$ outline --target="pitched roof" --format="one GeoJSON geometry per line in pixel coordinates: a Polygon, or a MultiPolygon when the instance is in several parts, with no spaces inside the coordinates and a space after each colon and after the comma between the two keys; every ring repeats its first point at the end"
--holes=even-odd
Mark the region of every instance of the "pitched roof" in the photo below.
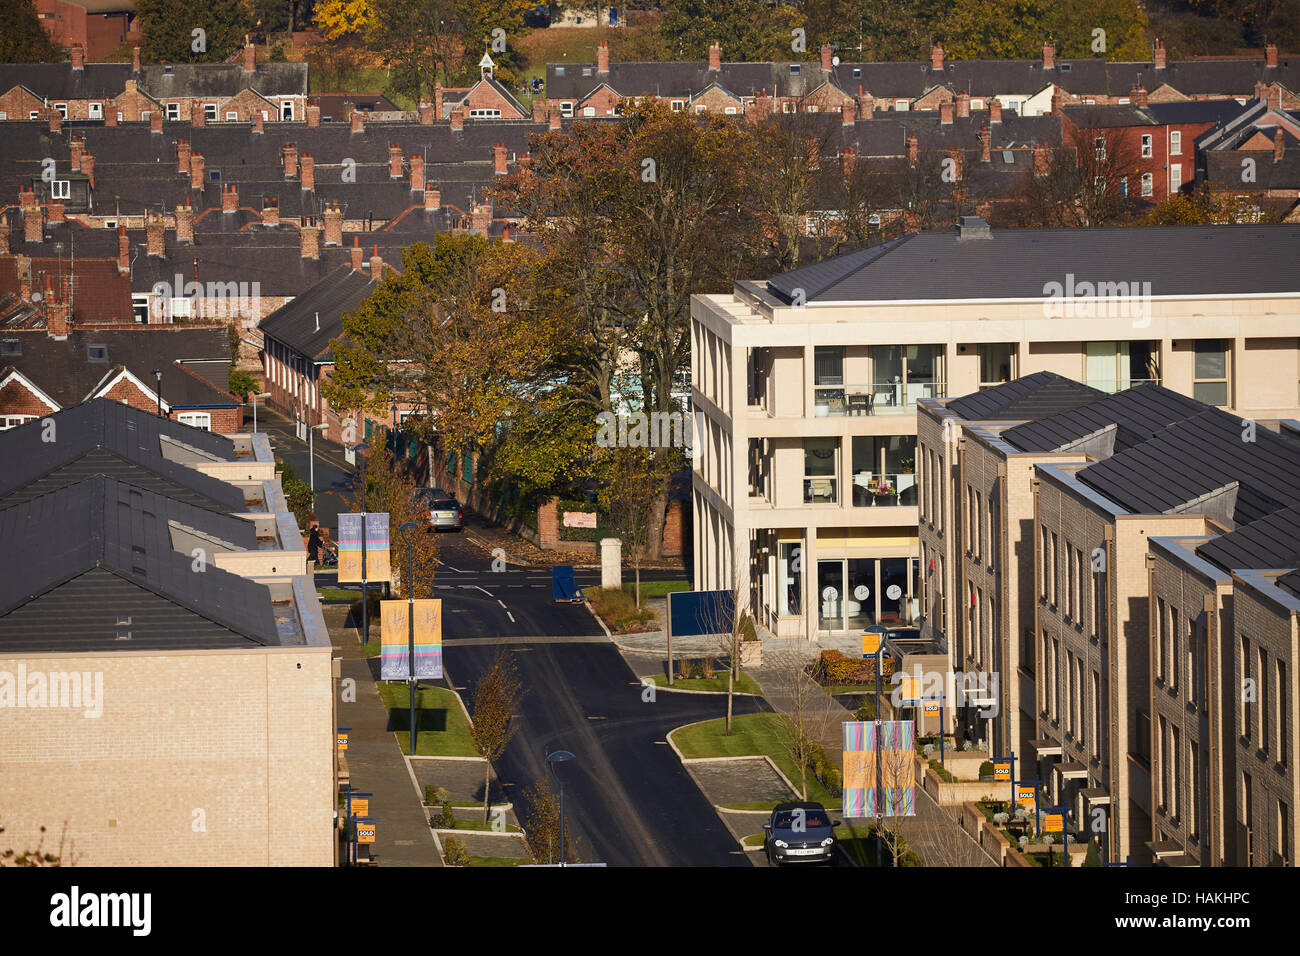
{"type": "Polygon", "coordinates": [[[1002,438],[1023,451],[1050,452],[1113,425],[1117,428],[1115,448],[1120,450],[1139,444],[1169,425],[1202,414],[1208,406],[1184,395],[1158,385],[1149,384],[1126,389],[1111,395],[1097,392],[1092,400],[1055,414],[1013,427],[1002,433],[1002,438]]]}
{"type": "Polygon", "coordinates": [[[1300,225],[1269,225],[1168,226],[1035,229],[994,229],[990,239],[960,240],[957,230],[934,230],[917,233],[775,276],[768,280],[767,288],[788,302],[796,289],[803,289],[808,303],[961,299],[1049,299],[1048,289],[1065,285],[1067,268],[1075,284],[1132,282],[1134,302],[1149,281],[1151,296],[1300,293],[1300,277],[1293,265],[1300,257],[1300,225]]]}
{"type": "Polygon", "coordinates": [[[204,562],[199,570],[191,556],[174,550],[171,531],[175,525],[220,537],[244,520],[219,516],[100,475],[0,511],[0,535],[7,545],[0,553],[0,649],[9,652],[61,652],[277,646],[281,643],[267,587],[204,562]]]}
{"type": "Polygon", "coordinates": [[[1199,555],[1227,570],[1288,568],[1300,566],[1300,505],[1294,505],[1274,512],[1233,531],[1216,537],[1199,546],[1196,550],[1199,555]]]}
{"type": "Polygon", "coordinates": [[[355,309],[379,287],[371,278],[368,271],[355,271],[345,265],[337,268],[290,302],[278,309],[259,324],[264,335],[288,346],[300,354],[313,359],[327,359],[332,351],[331,340],[343,335],[343,314],[355,309]]]}
{"type": "Polygon", "coordinates": [[[1025,420],[1032,421],[1058,415],[1104,397],[1104,393],[1074,380],[1049,371],[1035,373],[949,401],[944,407],[967,420],[1025,420]]]}
{"type": "MultiPolygon", "coordinates": [[[[44,256],[30,259],[31,289],[40,293],[45,287],[46,275],[50,278],[52,287],[60,299],[71,297],[74,322],[133,322],[130,277],[119,272],[116,258],[60,258],[44,256]]],[[[0,293],[20,291],[21,285],[16,255],[0,255],[0,293]]]]}

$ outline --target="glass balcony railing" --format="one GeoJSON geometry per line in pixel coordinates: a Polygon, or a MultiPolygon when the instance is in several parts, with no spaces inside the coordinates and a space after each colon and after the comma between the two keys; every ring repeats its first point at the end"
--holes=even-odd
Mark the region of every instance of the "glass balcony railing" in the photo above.
{"type": "Polygon", "coordinates": [[[946,396],[946,383],[910,381],[824,387],[815,388],[815,417],[826,417],[854,415],[912,414],[919,399],[946,396]]]}
{"type": "Polygon", "coordinates": [[[1089,378],[1086,383],[1089,386],[1105,393],[1112,394],[1129,388],[1147,384],[1159,385],[1161,381],[1157,378],[1132,379],[1126,380],[1089,378]]]}
{"type": "Polygon", "coordinates": [[[886,474],[876,474],[868,472],[861,472],[853,475],[853,506],[858,507],[917,505],[917,489],[915,473],[886,474]]]}

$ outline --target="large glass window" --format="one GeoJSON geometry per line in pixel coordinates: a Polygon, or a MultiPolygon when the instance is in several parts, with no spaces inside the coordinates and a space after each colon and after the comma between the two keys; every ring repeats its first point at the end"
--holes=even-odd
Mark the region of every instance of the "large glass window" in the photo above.
{"type": "Polygon", "coordinates": [[[1015,345],[1010,343],[985,343],[978,345],[980,365],[980,389],[991,388],[1015,379],[1015,345]]]}
{"type": "Polygon", "coordinates": [[[1105,392],[1112,393],[1137,385],[1149,383],[1160,384],[1159,355],[1159,342],[1150,341],[1118,342],[1086,342],[1086,384],[1105,392]]]}
{"type": "Polygon", "coordinates": [[[913,434],[892,436],[857,436],[852,439],[853,506],[899,505],[917,505],[917,485],[915,472],[916,438],[913,434]]]}
{"type": "Polygon", "coordinates": [[[847,559],[847,592],[846,607],[848,620],[847,625],[850,630],[862,629],[876,623],[875,607],[876,603],[876,559],[847,559]]]}
{"type": "Polygon", "coordinates": [[[856,631],[876,623],[889,624],[914,621],[919,613],[918,590],[919,566],[916,558],[833,558],[818,561],[817,578],[818,626],[821,631],[856,631]]]}
{"type": "Polygon", "coordinates": [[[1194,379],[1194,398],[1209,405],[1224,406],[1228,404],[1228,353],[1226,341],[1221,339],[1199,340],[1195,344],[1194,379]]]}
{"type": "Polygon", "coordinates": [[[817,571],[817,592],[819,604],[819,630],[845,630],[844,616],[846,605],[844,590],[844,562],[840,560],[819,560],[817,571]]]}
{"type": "Polygon", "coordinates": [[[780,544],[780,558],[778,584],[780,591],[778,602],[781,615],[796,616],[802,614],[802,579],[803,553],[801,544],[797,542],[789,542],[780,544]]]}
{"type": "Polygon", "coordinates": [[[837,486],[839,441],[836,437],[804,438],[805,475],[804,480],[804,503],[834,503],[838,501],[837,486]]]}
{"type": "Polygon", "coordinates": [[[940,397],[945,393],[941,373],[942,351],[940,346],[930,345],[907,346],[885,346],[872,348],[873,376],[870,401],[871,411],[875,414],[908,414],[919,398],[940,397]]]}
{"type": "Polygon", "coordinates": [[[844,348],[840,346],[817,346],[814,351],[815,412],[817,417],[845,414],[847,409],[843,375],[844,355],[844,348]]]}

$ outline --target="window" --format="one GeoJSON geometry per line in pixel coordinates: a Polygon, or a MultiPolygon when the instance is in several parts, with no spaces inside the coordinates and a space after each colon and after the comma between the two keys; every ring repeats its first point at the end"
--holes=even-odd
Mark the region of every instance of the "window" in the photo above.
{"type": "Polygon", "coordinates": [[[1258,650],[1258,678],[1257,695],[1259,722],[1259,733],[1258,738],[1260,751],[1267,752],[1270,744],[1270,703],[1268,698],[1270,679],[1270,674],[1268,664],[1268,652],[1261,646],[1258,650]]]}
{"type": "Polygon", "coordinates": [[[180,423],[201,429],[207,431],[211,431],[211,414],[207,412],[181,412],[178,417],[180,423]]]}
{"type": "Polygon", "coordinates": [[[218,105],[213,103],[204,104],[204,111],[205,119],[209,121],[216,121],[218,117],[218,105]]]}
{"type": "Polygon", "coordinates": [[[894,105],[894,110],[900,112],[909,111],[910,107],[909,99],[896,99],[894,105]]]}
{"type": "Polygon", "coordinates": [[[678,112],[683,109],[685,104],[683,100],[672,100],[670,105],[673,112],[678,112]]]}
{"type": "Polygon", "coordinates": [[[1174,130],[1170,134],[1170,151],[1171,155],[1176,155],[1181,154],[1181,131],[1174,130]]]}
{"type": "Polygon", "coordinates": [[[280,107],[280,120],[286,122],[290,122],[294,120],[295,113],[294,110],[294,102],[291,100],[282,100],[280,107]]]}
{"type": "Polygon", "coordinates": [[[1170,191],[1174,192],[1178,192],[1183,182],[1182,169],[1182,165],[1178,163],[1174,163],[1170,165],[1170,191]]]}
{"type": "Polygon", "coordinates": [[[992,388],[1015,379],[1015,345],[1010,343],[983,343],[978,346],[980,366],[980,389],[992,388]]]}
{"type": "Polygon", "coordinates": [[[484,108],[479,109],[471,109],[469,114],[470,118],[501,118],[501,113],[500,109],[484,108]]]}
{"type": "Polygon", "coordinates": [[[88,119],[103,119],[103,104],[98,102],[93,102],[88,104],[88,119]]]}
{"type": "Polygon", "coordinates": [[[1122,198],[1128,198],[1128,177],[1125,176],[1120,178],[1120,193],[1122,198]]]}
{"type": "Polygon", "coordinates": [[[1241,676],[1243,692],[1238,694],[1240,702],[1239,713],[1240,736],[1243,741],[1249,741],[1251,736],[1252,711],[1251,702],[1248,698],[1252,696],[1244,692],[1251,677],[1250,640],[1243,635],[1240,640],[1240,658],[1242,670],[1241,676]]]}
{"type": "Polygon", "coordinates": [[[1059,568],[1061,561],[1061,555],[1060,540],[1056,532],[1051,532],[1051,545],[1050,582],[1050,603],[1055,608],[1058,603],[1058,582],[1059,568]]]}
{"type": "Polygon", "coordinates": [[[1165,680],[1165,664],[1164,649],[1167,632],[1167,611],[1165,601],[1161,598],[1157,598],[1157,634],[1155,644],[1155,677],[1159,680],[1165,680]]]}
{"type": "Polygon", "coordinates": [[[179,121],[181,117],[181,107],[179,103],[166,103],[166,118],[171,121],[179,121]]]}
{"type": "Polygon", "coordinates": [[[829,438],[804,438],[804,503],[838,503],[837,485],[839,440],[830,436],[829,438]]]}
{"type": "Polygon", "coordinates": [[[108,346],[100,344],[92,344],[87,346],[87,357],[90,362],[107,362],[108,358],[108,346]]]}
{"type": "Polygon", "coordinates": [[[565,76],[565,66],[555,66],[554,69],[554,76],[565,76]]]}
{"type": "MultiPolygon", "coordinates": [[[[1085,380],[1088,385],[1108,393],[1124,390],[1134,385],[1149,383],[1159,384],[1159,341],[1102,341],[1085,343],[1085,380]]],[[[1137,307],[1137,302],[1122,301],[1109,304],[1122,314],[1124,310],[1132,311],[1137,307]]],[[[1099,308],[1110,308],[1099,303],[1099,308]]]]}
{"type": "Polygon", "coordinates": [[[1253,811],[1253,780],[1250,774],[1243,772],[1240,799],[1240,823],[1244,832],[1239,836],[1239,844],[1242,863],[1247,866],[1254,866],[1253,811]]]}
{"type": "Polygon", "coordinates": [[[1141,156],[1144,158],[1149,158],[1153,156],[1153,138],[1151,134],[1143,134],[1141,140],[1141,156]]]}
{"type": "Polygon", "coordinates": [[[921,398],[943,397],[945,393],[942,372],[942,345],[910,345],[906,346],[873,346],[870,350],[872,370],[869,405],[871,414],[906,414],[914,410],[915,404],[921,398]]]}
{"type": "Polygon", "coordinates": [[[70,198],[70,181],[62,180],[53,180],[51,183],[51,199],[61,200],[70,198]]]}
{"type": "Polygon", "coordinates": [[[39,112],[35,110],[29,112],[29,120],[35,120],[39,119],[39,112]]]}
{"type": "Polygon", "coordinates": [[[1141,181],[1141,195],[1144,197],[1152,197],[1154,192],[1153,173],[1143,173],[1141,181]]]}
{"type": "Polygon", "coordinates": [[[1049,585],[1050,577],[1050,552],[1049,533],[1046,527],[1041,527],[1040,557],[1040,598],[1046,602],[1050,593],[1049,585]]]}
{"type": "Polygon", "coordinates": [[[1100,743],[1101,739],[1101,725],[1100,714],[1101,710],[1100,677],[1099,672],[1092,672],[1091,677],[1092,692],[1091,697],[1091,738],[1093,742],[1093,754],[1100,759],[1101,753],[1100,743]]]}
{"type": "Polygon", "coordinates": [[[1194,375],[1194,399],[1210,405],[1225,406],[1229,403],[1228,364],[1228,352],[1226,340],[1220,339],[1198,340],[1195,344],[1194,375]]]}
{"type": "Polygon", "coordinates": [[[571,102],[562,102],[560,105],[561,117],[570,118],[574,115],[574,104],[571,102]]]}
{"type": "Polygon", "coordinates": [[[1097,162],[1104,162],[1106,159],[1106,141],[1104,136],[1095,137],[1094,143],[1095,151],[1095,158],[1097,162]]]}
{"type": "Polygon", "coordinates": [[[1201,779],[1199,747],[1196,741],[1188,740],[1189,762],[1189,771],[1187,792],[1188,798],[1187,804],[1188,830],[1189,836],[1194,839],[1199,836],[1198,815],[1198,797],[1200,789],[1203,785],[1201,779]]]}
{"type": "Polygon", "coordinates": [[[698,115],[702,114],[706,112],[706,104],[696,104],[694,108],[694,112],[698,115]]]}
{"type": "Polygon", "coordinates": [[[724,107],[724,115],[735,115],[737,112],[737,108],[732,106],[724,107]]]}
{"type": "Polygon", "coordinates": [[[888,436],[855,436],[852,440],[852,502],[855,507],[894,505],[916,505],[918,489],[914,467],[916,452],[916,437],[911,435],[888,436]]]}
{"type": "Polygon", "coordinates": [[[68,108],[66,103],[56,103],[52,105],[61,115],[62,119],[67,119],[68,108]]]}
{"type": "Polygon", "coordinates": [[[17,339],[5,339],[0,341],[0,356],[22,356],[21,340],[17,339]]]}
{"type": "Polygon", "coordinates": [[[1178,685],[1179,674],[1178,673],[1179,667],[1177,653],[1177,642],[1179,626],[1179,617],[1178,610],[1171,605],[1169,627],[1167,631],[1168,642],[1165,653],[1169,689],[1176,689],[1178,685]]]}
{"type": "Polygon", "coordinates": [[[226,121],[233,122],[237,122],[239,118],[238,112],[232,110],[226,112],[225,117],[226,121]]]}
{"type": "Polygon", "coordinates": [[[1283,866],[1289,866],[1291,862],[1291,846],[1290,815],[1287,805],[1279,799],[1277,805],[1277,834],[1276,851],[1279,858],[1278,863],[1283,866]]]}
{"type": "Polygon", "coordinates": [[[1277,729],[1276,752],[1277,762],[1284,768],[1288,766],[1289,744],[1289,718],[1290,694],[1287,682],[1287,664],[1280,658],[1276,663],[1277,691],[1275,698],[1276,713],[1274,722],[1277,729]]]}
{"type": "Polygon", "coordinates": [[[790,64],[789,70],[791,75],[799,75],[801,71],[801,68],[799,64],[790,64]]]}

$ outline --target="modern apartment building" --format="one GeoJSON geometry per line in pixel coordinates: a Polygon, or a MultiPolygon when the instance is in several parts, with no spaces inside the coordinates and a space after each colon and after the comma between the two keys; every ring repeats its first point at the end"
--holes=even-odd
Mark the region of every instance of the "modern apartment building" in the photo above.
{"type": "Polygon", "coordinates": [[[978,217],[967,217],[957,229],[914,234],[761,281],[738,281],[730,294],[696,296],[692,303],[692,399],[701,431],[693,479],[696,586],[745,588],[757,621],[778,636],[850,635],[869,624],[924,619],[925,632],[953,650],[950,635],[958,620],[957,553],[941,533],[965,512],[951,493],[926,502],[925,483],[942,490],[956,480],[956,431],[932,436],[918,449],[917,409],[1037,372],[1051,372],[1109,394],[1146,380],[1256,418],[1290,417],[1300,395],[1300,283],[1293,268],[1300,227],[1167,227],[1077,230],[991,230],[978,217]]]}

